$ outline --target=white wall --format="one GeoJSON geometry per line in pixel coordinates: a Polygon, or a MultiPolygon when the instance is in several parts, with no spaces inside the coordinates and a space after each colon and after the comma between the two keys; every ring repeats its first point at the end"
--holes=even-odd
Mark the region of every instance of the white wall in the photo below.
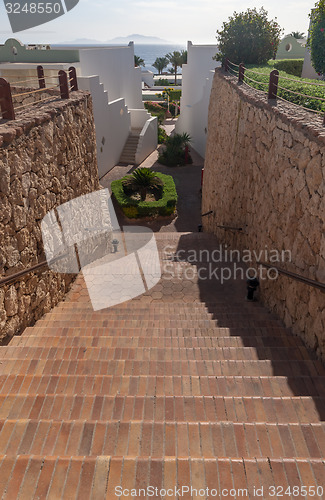
{"type": "Polygon", "coordinates": [[[147,120],[141,132],[140,136],[137,150],[136,155],[136,165],[140,164],[146,158],[157,148],[158,142],[158,122],[157,117],[153,117],[147,120]]]}
{"type": "Polygon", "coordinates": [[[80,63],[82,76],[95,75],[99,75],[100,81],[108,92],[108,97],[109,101],[113,101],[119,98],[124,98],[128,108],[143,108],[141,86],[142,79],[141,74],[141,68],[134,68],[134,46],[131,41],[129,46],[121,47],[111,46],[106,48],[80,49],[80,63]]]}
{"type": "Polygon", "coordinates": [[[148,70],[141,69],[142,77],[142,81],[146,83],[149,87],[153,87],[154,85],[154,73],[148,70]]]}
{"type": "Polygon", "coordinates": [[[144,109],[129,109],[129,110],[131,114],[131,128],[134,129],[142,130],[147,120],[151,119],[151,114],[149,113],[144,109]]]}
{"type": "Polygon", "coordinates": [[[108,102],[108,93],[104,90],[104,86],[100,83],[98,76],[90,76],[88,77],[78,77],[78,84],[80,89],[90,91],[92,96],[96,133],[97,153],[99,177],[102,177],[118,163],[126,141],[129,135],[131,126],[131,120],[130,113],[126,107],[125,100],[121,98],[108,102]]]}
{"type": "Polygon", "coordinates": [[[188,42],[188,63],[182,67],[182,86],[181,109],[180,116],[176,125],[176,132],[181,133],[185,132],[191,135],[193,148],[203,157],[205,156],[209,101],[212,84],[214,69],[221,64],[213,59],[217,52],[217,45],[193,45],[192,42],[188,42]]]}

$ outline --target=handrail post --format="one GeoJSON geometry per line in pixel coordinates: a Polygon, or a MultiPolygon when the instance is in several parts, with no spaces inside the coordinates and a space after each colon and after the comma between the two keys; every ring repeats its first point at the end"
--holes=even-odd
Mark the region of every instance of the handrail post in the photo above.
{"type": "Polygon", "coordinates": [[[9,82],[3,78],[0,78],[0,106],[2,114],[3,119],[14,120],[15,120],[15,113],[12,98],[11,88],[9,82]]]}
{"type": "Polygon", "coordinates": [[[78,91],[78,84],[77,79],[76,68],[72,66],[72,67],[69,68],[69,79],[71,80],[70,83],[70,90],[73,91],[78,91]]]}
{"type": "Polygon", "coordinates": [[[279,76],[279,72],[278,70],[274,70],[270,73],[269,88],[268,95],[268,99],[275,99],[277,98],[278,84],[279,76]]]}
{"type": "Polygon", "coordinates": [[[59,81],[60,87],[61,99],[69,99],[69,94],[68,79],[67,74],[64,70],[60,70],[59,73],[59,81]]]}
{"type": "Polygon", "coordinates": [[[238,78],[238,82],[243,82],[244,80],[245,68],[244,63],[240,63],[239,68],[238,78]]]}
{"type": "Polygon", "coordinates": [[[224,66],[225,72],[228,72],[229,68],[229,59],[227,58],[225,58],[224,62],[224,66]]]}
{"type": "Polygon", "coordinates": [[[39,83],[39,87],[40,89],[44,89],[46,88],[46,84],[45,80],[43,67],[40,65],[38,66],[37,67],[37,72],[39,83]]]}

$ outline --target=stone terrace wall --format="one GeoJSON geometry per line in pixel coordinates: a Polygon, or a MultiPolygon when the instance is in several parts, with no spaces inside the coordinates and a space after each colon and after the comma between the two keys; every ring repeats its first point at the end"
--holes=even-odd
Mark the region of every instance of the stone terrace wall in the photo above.
{"type": "MultiPolygon", "coordinates": [[[[99,189],[96,155],[96,146],[91,97],[88,93],[80,91],[71,94],[70,100],[59,100],[21,114],[17,120],[8,122],[0,121],[0,240],[1,244],[0,263],[0,278],[8,276],[44,260],[40,223],[47,212],[61,204],[81,195],[99,189]]],[[[64,296],[74,275],[61,275],[45,270],[27,276],[14,284],[0,288],[0,339],[18,333],[53,307],[64,296]]]]}
{"type": "MultiPolygon", "coordinates": [[[[204,229],[217,235],[221,243],[235,249],[259,252],[263,250],[291,251],[291,262],[280,262],[275,265],[304,276],[325,283],[325,236],[324,231],[325,209],[325,129],[320,118],[295,106],[281,102],[269,104],[265,95],[236,82],[235,78],[225,75],[223,71],[218,69],[215,75],[210,101],[208,135],[203,192],[203,213],[214,209],[214,215],[204,218],[204,229]],[[216,228],[218,224],[240,227],[247,226],[243,234],[216,228]]],[[[325,360],[325,294],[319,290],[280,275],[276,281],[266,280],[261,282],[261,299],[274,312],[325,360]]],[[[256,258],[251,261],[256,266],[256,258]]],[[[265,261],[265,252],[261,259],[265,261]]]]}

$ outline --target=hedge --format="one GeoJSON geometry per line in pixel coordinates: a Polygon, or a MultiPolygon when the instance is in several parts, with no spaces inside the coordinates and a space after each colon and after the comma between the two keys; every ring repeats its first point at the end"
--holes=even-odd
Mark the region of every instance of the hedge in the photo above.
{"type": "Polygon", "coordinates": [[[300,78],[301,76],[303,67],[304,59],[286,59],[284,60],[275,60],[274,63],[274,68],[279,69],[277,70],[282,71],[300,78]]]}
{"type": "Polygon", "coordinates": [[[178,197],[174,181],[172,176],[166,175],[156,171],[156,175],[163,180],[164,184],[162,198],[156,201],[149,202],[134,200],[125,194],[123,188],[122,183],[128,176],[112,182],[111,185],[112,193],[123,212],[128,218],[138,218],[152,216],[159,216],[157,215],[165,216],[172,215],[175,211],[178,197]]]}
{"type": "MultiPolygon", "coordinates": [[[[278,96],[283,98],[295,104],[311,109],[324,112],[325,110],[325,102],[314,99],[312,97],[319,97],[324,99],[325,89],[324,82],[320,82],[313,80],[304,79],[295,77],[283,71],[279,71],[279,85],[288,90],[278,89],[278,96]],[[297,95],[290,92],[290,90],[297,93],[306,94],[307,97],[297,95]],[[296,81],[289,81],[281,78],[281,76],[285,78],[293,79],[296,81]],[[315,83],[323,84],[323,86],[316,86],[315,83]],[[308,85],[307,82],[313,83],[313,85],[308,85]]],[[[279,62],[273,60],[264,65],[248,65],[244,75],[247,77],[246,83],[255,88],[263,91],[267,93],[270,73],[279,62]],[[261,84],[253,82],[248,79],[249,78],[261,83],[261,84]],[[253,72],[255,71],[263,74],[257,74],[253,72]]]]}

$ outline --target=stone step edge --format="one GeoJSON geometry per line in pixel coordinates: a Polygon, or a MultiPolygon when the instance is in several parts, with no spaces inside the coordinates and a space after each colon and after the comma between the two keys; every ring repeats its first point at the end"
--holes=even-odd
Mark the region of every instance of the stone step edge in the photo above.
{"type": "Polygon", "coordinates": [[[181,457],[172,455],[162,458],[158,458],[150,456],[128,455],[121,456],[103,455],[94,456],[80,455],[34,455],[30,454],[24,455],[16,455],[0,454],[0,460],[16,458],[38,460],[55,460],[66,459],[82,461],[86,460],[95,461],[103,459],[118,461],[137,460],[141,461],[150,460],[154,462],[163,462],[172,460],[176,462],[185,460],[191,462],[213,462],[224,461],[228,462],[231,461],[243,463],[243,462],[256,463],[269,462],[298,463],[311,463],[320,464],[325,466],[325,462],[323,458],[307,457],[288,458],[280,457],[237,457],[224,456],[216,457],[193,457],[187,456],[181,457]]]}

